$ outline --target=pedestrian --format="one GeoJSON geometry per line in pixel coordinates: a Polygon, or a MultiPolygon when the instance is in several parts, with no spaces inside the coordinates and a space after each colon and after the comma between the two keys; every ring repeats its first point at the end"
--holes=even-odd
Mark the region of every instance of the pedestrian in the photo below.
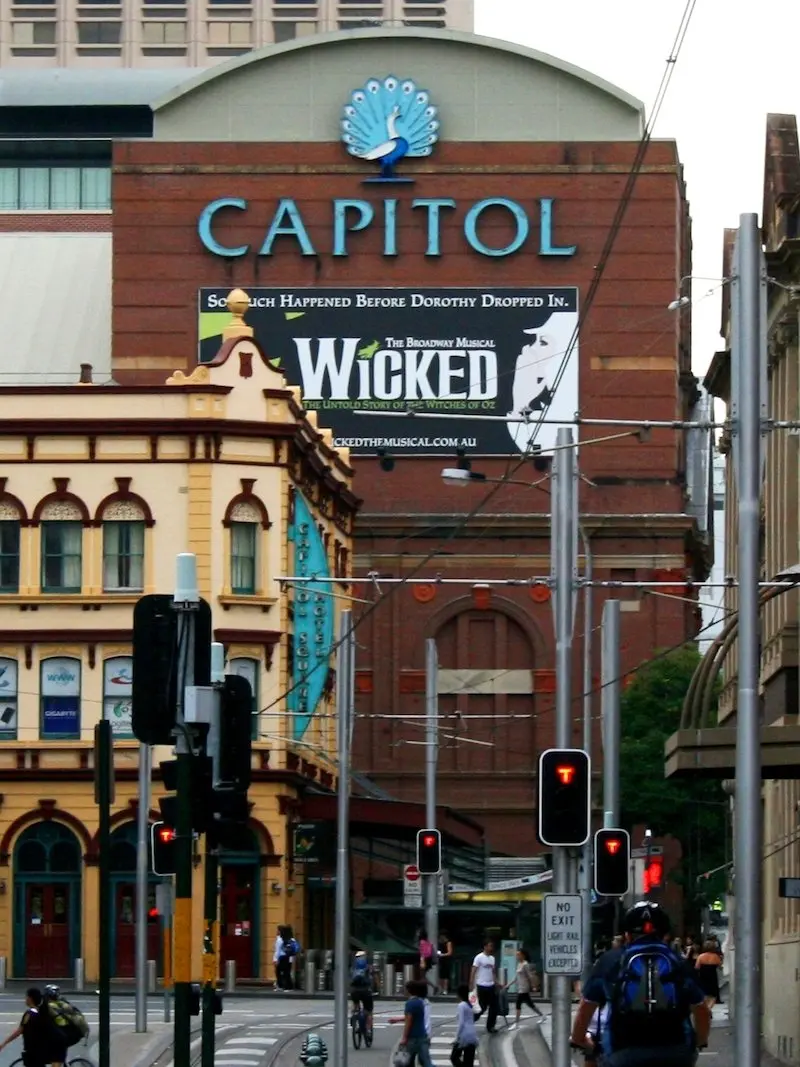
{"type": "Polygon", "coordinates": [[[440,991],[444,994],[448,994],[451,978],[454,953],[453,944],[446,931],[441,931],[439,936],[438,949],[438,969],[439,985],[440,991]]]}
{"type": "Polygon", "coordinates": [[[434,946],[428,937],[427,929],[420,930],[418,946],[420,961],[420,967],[421,977],[425,978],[428,972],[434,966],[434,946]]]}
{"type": "Polygon", "coordinates": [[[49,1067],[63,1064],[66,1057],[66,1049],[50,1019],[41,991],[35,987],[27,989],[25,1001],[26,1009],[18,1026],[0,1045],[0,1051],[22,1035],[23,1041],[23,1050],[22,1061],[26,1067],[49,1067]]]}
{"type": "Polygon", "coordinates": [[[284,990],[291,990],[293,986],[291,970],[293,957],[296,953],[294,940],[291,927],[285,926],[279,926],[274,948],[273,961],[275,965],[277,988],[284,990]]]}
{"type": "Polygon", "coordinates": [[[508,989],[513,985],[516,989],[516,1024],[520,1025],[522,1005],[527,1005],[532,1011],[536,1012],[533,1002],[532,997],[538,986],[538,976],[533,966],[530,962],[530,953],[524,949],[519,949],[516,954],[517,963],[515,977],[503,988],[508,989]]]}
{"type": "Polygon", "coordinates": [[[722,964],[722,960],[713,940],[708,938],[703,947],[703,951],[697,956],[695,967],[697,984],[706,996],[706,1001],[710,1009],[718,1002],[720,997],[719,978],[719,969],[722,964]]]}
{"type": "Polygon", "coordinates": [[[469,986],[465,984],[460,984],[457,989],[458,1002],[457,1015],[457,1030],[450,1059],[453,1067],[473,1067],[478,1045],[478,1038],[475,1026],[475,1015],[469,1000],[469,986]]]}
{"type": "Polygon", "coordinates": [[[424,981],[406,983],[406,990],[408,998],[405,1006],[404,1017],[404,1030],[398,1047],[405,1050],[413,1063],[414,1057],[418,1058],[420,1067],[433,1067],[430,1054],[430,1038],[426,1026],[425,995],[427,991],[427,985],[424,981]]]}
{"type": "Polygon", "coordinates": [[[603,1067],[693,1067],[698,1051],[707,1046],[711,1015],[702,992],[695,982],[693,971],[669,948],[670,920],[664,909],[655,902],[641,901],[628,910],[623,923],[625,944],[600,958],[588,979],[573,1023],[571,1045],[582,1050],[593,1049],[587,1034],[595,1011],[609,1006],[608,1020],[600,1036],[603,1067]]]}
{"type": "Polygon", "coordinates": [[[498,1014],[497,991],[497,973],[493,942],[489,939],[484,942],[483,951],[474,957],[472,966],[469,985],[476,988],[480,1010],[477,1018],[481,1017],[484,1012],[488,1012],[486,1028],[487,1033],[494,1033],[498,1014]]]}

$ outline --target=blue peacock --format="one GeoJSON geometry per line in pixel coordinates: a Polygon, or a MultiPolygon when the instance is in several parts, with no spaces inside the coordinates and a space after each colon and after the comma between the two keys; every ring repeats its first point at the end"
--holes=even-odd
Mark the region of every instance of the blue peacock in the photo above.
{"type": "Polygon", "coordinates": [[[412,80],[401,81],[393,76],[388,76],[381,81],[374,78],[367,81],[363,88],[353,91],[349,102],[343,109],[342,138],[350,154],[362,159],[379,163],[381,168],[380,178],[372,179],[379,181],[398,181],[394,168],[403,157],[429,157],[438,138],[437,108],[430,103],[430,94],[425,90],[419,89],[412,80]]]}

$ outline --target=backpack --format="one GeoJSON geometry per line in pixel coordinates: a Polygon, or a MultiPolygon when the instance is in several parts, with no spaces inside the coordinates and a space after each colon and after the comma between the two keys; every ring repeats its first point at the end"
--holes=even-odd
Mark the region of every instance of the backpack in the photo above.
{"type": "Polygon", "coordinates": [[[683,1045],[686,1041],[685,1025],[689,1015],[688,1003],[685,992],[686,974],[683,962],[662,942],[630,944],[621,957],[608,1000],[610,1011],[608,1027],[613,1051],[628,1048],[647,1048],[683,1045]]]}
{"type": "Polygon", "coordinates": [[[295,938],[291,938],[285,945],[285,953],[290,958],[295,957],[300,951],[300,946],[295,938]]]}
{"type": "Polygon", "coordinates": [[[366,959],[362,964],[357,961],[355,962],[351,971],[351,985],[357,987],[366,987],[370,984],[369,965],[366,959]]]}
{"type": "Polygon", "coordinates": [[[51,1019],[61,1040],[66,1047],[71,1047],[89,1036],[90,1028],[82,1012],[63,997],[58,999],[48,999],[46,1003],[51,1019]]]}

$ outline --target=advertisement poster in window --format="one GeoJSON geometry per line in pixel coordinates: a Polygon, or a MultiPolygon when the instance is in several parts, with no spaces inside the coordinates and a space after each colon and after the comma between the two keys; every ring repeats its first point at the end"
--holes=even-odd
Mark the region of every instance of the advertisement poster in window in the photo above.
{"type": "Polygon", "coordinates": [[[81,666],[79,660],[63,657],[44,660],[41,666],[42,731],[43,737],[64,736],[78,736],[80,731],[80,702],[81,666]]]}
{"type": "Polygon", "coordinates": [[[0,734],[15,733],[17,728],[17,664],[15,660],[5,659],[0,659],[0,734]]]}
{"type": "MultiPolygon", "coordinates": [[[[444,288],[440,289],[360,288],[285,289],[252,287],[247,290],[251,305],[244,317],[274,367],[302,389],[304,407],[317,412],[320,426],[332,429],[336,447],[347,447],[357,454],[392,453],[410,455],[514,455],[551,451],[555,443],[559,419],[571,425],[579,405],[578,289],[558,286],[545,288],[444,288]],[[538,425],[545,413],[549,424],[538,425]]],[[[206,363],[216,356],[231,315],[225,305],[229,289],[204,288],[199,291],[199,360],[206,363]]]]}
{"type": "Polygon", "coordinates": [[[112,732],[115,737],[133,737],[132,724],[132,659],[128,657],[115,657],[104,662],[104,717],[112,724],[112,732]]]}

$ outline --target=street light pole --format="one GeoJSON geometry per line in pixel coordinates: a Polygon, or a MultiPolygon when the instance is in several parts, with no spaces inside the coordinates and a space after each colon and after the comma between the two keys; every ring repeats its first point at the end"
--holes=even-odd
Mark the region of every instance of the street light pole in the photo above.
{"type": "MultiPolygon", "coordinates": [[[[426,775],[425,783],[426,825],[430,829],[437,828],[437,794],[436,785],[438,758],[438,657],[435,639],[427,639],[426,644],[426,743],[425,755],[426,775]]],[[[428,939],[434,947],[433,964],[425,977],[434,989],[438,989],[438,884],[441,876],[431,875],[425,877],[426,906],[425,910],[428,939]]]]}
{"type": "Polygon", "coordinates": [[[337,786],[337,844],[335,918],[336,924],[335,945],[334,1006],[334,1050],[333,1063],[338,1067],[347,1067],[348,1055],[348,1019],[350,912],[349,857],[349,810],[351,767],[350,726],[354,709],[354,634],[352,626],[352,612],[348,609],[341,612],[336,682],[338,779],[337,786]]]}
{"type": "MultiPolygon", "coordinates": [[[[584,558],[583,576],[586,583],[583,589],[584,623],[583,648],[583,748],[591,759],[593,726],[592,717],[592,686],[593,602],[591,582],[593,575],[593,561],[589,539],[583,526],[579,521],[578,530],[582,541],[584,558]]],[[[583,940],[582,949],[584,979],[588,977],[592,964],[592,885],[593,841],[591,836],[583,847],[579,876],[579,890],[581,894],[583,918],[582,925],[583,940]]]]}
{"type": "MultiPolygon", "coordinates": [[[[563,427],[558,429],[553,472],[551,541],[551,565],[554,581],[553,605],[555,620],[556,652],[556,748],[572,748],[571,674],[577,546],[577,502],[576,465],[572,431],[563,427]]],[[[570,1067],[571,979],[566,975],[553,975],[551,980],[553,1067],[570,1067]]],[[[573,891],[573,865],[566,847],[553,847],[553,892],[562,896],[573,891]]]]}

